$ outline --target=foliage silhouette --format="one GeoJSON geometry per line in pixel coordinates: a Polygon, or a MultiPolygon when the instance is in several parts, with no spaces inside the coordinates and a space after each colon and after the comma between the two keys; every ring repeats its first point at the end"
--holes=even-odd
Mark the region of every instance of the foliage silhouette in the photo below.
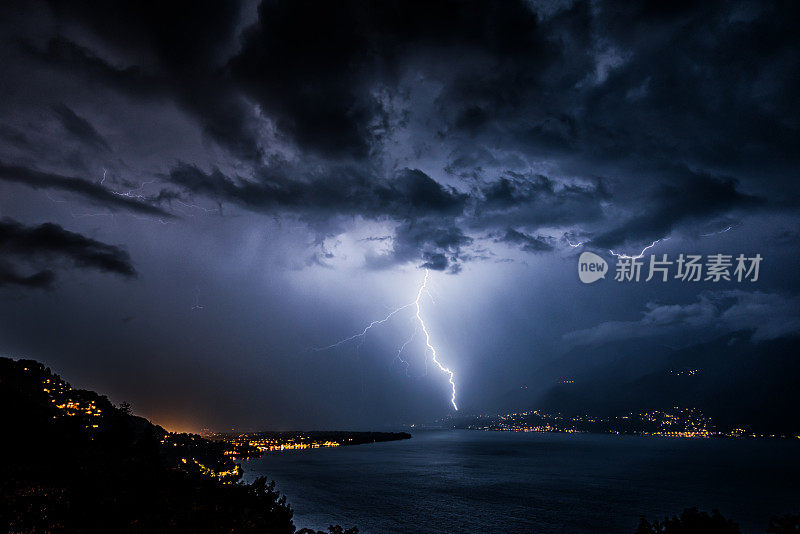
{"type": "Polygon", "coordinates": [[[796,534],[800,533],[800,514],[788,514],[781,516],[775,516],[770,520],[767,532],[771,534],[796,534]]]}
{"type": "Polygon", "coordinates": [[[731,520],[724,518],[717,510],[713,510],[711,515],[705,512],[700,512],[696,507],[684,510],[680,517],[665,518],[663,522],[656,520],[650,523],[646,518],[642,517],[635,534],[740,534],[739,526],[731,520]]]}

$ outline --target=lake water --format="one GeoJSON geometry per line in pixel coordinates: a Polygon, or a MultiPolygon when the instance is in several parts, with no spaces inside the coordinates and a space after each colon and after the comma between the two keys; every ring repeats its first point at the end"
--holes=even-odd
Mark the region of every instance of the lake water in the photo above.
{"type": "Polygon", "coordinates": [[[446,533],[460,532],[633,533],[642,514],[652,519],[679,513],[688,506],[710,511],[713,507],[739,523],[744,533],[765,532],[770,515],[800,511],[800,440],[692,439],[584,434],[486,432],[457,430],[416,432],[411,440],[345,447],[272,453],[244,463],[246,482],[261,474],[275,481],[294,509],[297,526],[324,529],[331,523],[359,527],[361,533],[417,532],[446,533]]]}

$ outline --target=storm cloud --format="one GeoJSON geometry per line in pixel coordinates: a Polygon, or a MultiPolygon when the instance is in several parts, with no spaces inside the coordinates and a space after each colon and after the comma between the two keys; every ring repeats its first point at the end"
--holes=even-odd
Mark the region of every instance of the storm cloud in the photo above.
{"type": "MultiPolygon", "coordinates": [[[[181,162],[160,174],[167,182],[217,201],[235,203],[250,210],[299,212],[315,220],[356,214],[404,221],[445,215],[470,238],[513,227],[532,235],[542,228],[557,228],[556,234],[579,233],[599,248],[644,243],[723,217],[739,219],[747,210],[776,203],[782,172],[796,164],[798,106],[789,96],[799,70],[784,59],[798,44],[788,16],[774,17],[776,10],[796,10],[797,6],[720,4],[713,7],[682,4],[667,9],[657,4],[481,2],[351,2],[336,5],[273,1],[250,4],[202,2],[187,10],[177,3],[165,9],[122,3],[52,1],[52,19],[64,22],[63,31],[36,39],[17,37],[17,49],[33,60],[139,99],[173,102],[194,118],[207,137],[230,153],[224,161],[181,162]],[[409,152],[442,161],[438,168],[409,166],[409,152]],[[758,170],[751,167],[754,158],[765,162],[758,170]],[[739,43],[760,43],[757,50],[739,43]],[[402,138],[411,142],[398,150],[402,138]]],[[[61,102],[53,107],[64,128],[87,144],[109,148],[94,127],[61,102]]],[[[63,186],[94,200],[154,213],[161,210],[117,199],[74,182],[63,186]]],[[[430,251],[421,249],[408,260],[422,262],[430,251]]],[[[793,192],[787,200],[796,205],[796,187],[785,183],[793,192]]]]}
{"type": "Polygon", "coordinates": [[[0,233],[0,312],[5,350],[50,356],[63,366],[144,404],[144,414],[177,404],[176,413],[233,422],[247,405],[258,409],[238,420],[249,425],[333,424],[344,421],[420,420],[441,415],[439,375],[422,373],[425,355],[418,336],[408,345],[412,380],[390,360],[412,332],[399,313],[358,346],[306,358],[307,345],[326,346],[410,301],[429,269],[423,312],[443,361],[454,368],[465,404],[482,413],[511,389],[546,387],[537,369],[560,356],[565,345],[590,351],[607,340],[653,342],[665,335],[744,331],[755,341],[790,335],[797,317],[796,251],[800,232],[800,106],[795,95],[800,84],[800,5],[795,2],[450,1],[321,2],[270,0],[172,2],[13,0],[0,7],[0,233]],[[634,254],[653,242],[656,254],[762,254],[764,272],[755,286],[621,283],[608,278],[584,287],[575,274],[575,259],[582,252],[634,254]],[[101,372],[110,352],[131,373],[101,372]]]}
{"type": "Polygon", "coordinates": [[[639,321],[613,321],[600,324],[588,329],[571,332],[564,336],[566,342],[577,345],[600,345],[614,341],[661,336],[685,336],[689,339],[701,333],[718,335],[741,331],[746,332],[754,343],[794,334],[800,330],[800,298],[788,295],[737,290],[724,291],[710,291],[700,294],[695,302],[684,304],[648,303],[639,321]]]}
{"type": "Polygon", "coordinates": [[[53,107],[54,112],[65,129],[67,131],[78,139],[94,147],[106,150],[112,150],[107,142],[91,123],[84,118],[78,115],[63,102],[53,107]]]}
{"type": "Polygon", "coordinates": [[[82,178],[62,175],[40,171],[17,165],[7,165],[0,162],[0,180],[17,183],[36,189],[53,189],[75,194],[81,196],[94,203],[113,209],[123,209],[146,215],[154,215],[166,218],[170,218],[174,216],[161,208],[128,195],[117,193],[95,182],[91,182],[82,178]]]}
{"type": "Polygon", "coordinates": [[[0,250],[3,255],[3,261],[0,265],[0,285],[12,284],[25,287],[40,288],[51,287],[56,278],[53,266],[63,262],[82,269],[92,269],[115,274],[130,278],[135,277],[136,273],[128,253],[118,247],[100,242],[77,233],[68,231],[56,224],[48,223],[33,227],[23,225],[11,219],[5,218],[0,221],[0,250]],[[37,270],[31,274],[20,274],[15,264],[22,263],[37,270]]]}

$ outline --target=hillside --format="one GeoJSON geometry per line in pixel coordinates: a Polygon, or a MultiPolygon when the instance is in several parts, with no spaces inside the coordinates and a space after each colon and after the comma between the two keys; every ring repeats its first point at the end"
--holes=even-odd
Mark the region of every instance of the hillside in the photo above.
{"type": "Polygon", "coordinates": [[[91,391],[75,389],[37,361],[0,358],[0,410],[6,451],[0,463],[0,530],[8,532],[246,532],[293,533],[292,510],[271,484],[262,478],[249,485],[238,483],[242,470],[224,454],[225,445],[188,434],[175,434],[115,406],[105,397],[91,391]]]}

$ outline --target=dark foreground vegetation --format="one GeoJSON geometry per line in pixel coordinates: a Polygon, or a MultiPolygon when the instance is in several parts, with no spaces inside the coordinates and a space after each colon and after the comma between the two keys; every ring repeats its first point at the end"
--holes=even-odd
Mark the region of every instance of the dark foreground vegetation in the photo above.
{"type": "MultiPolygon", "coordinates": [[[[0,407],[5,449],[0,461],[0,533],[79,532],[127,533],[180,532],[295,533],[291,508],[271,483],[261,478],[250,484],[240,484],[241,470],[225,453],[226,445],[189,434],[170,433],[142,418],[131,415],[127,406],[116,407],[105,397],[90,391],[75,389],[37,361],[0,358],[0,407]]],[[[356,529],[347,530],[332,526],[329,532],[355,534],[356,529]]]]}
{"type": "MultiPolygon", "coordinates": [[[[716,509],[710,514],[700,511],[696,508],[687,509],[679,516],[663,519],[663,521],[655,520],[651,522],[642,517],[635,534],[741,534],[740,528],[734,521],[724,518],[716,509]]],[[[767,534],[787,534],[800,532],[800,514],[789,514],[784,516],[771,518],[766,530],[767,534]]]]}

